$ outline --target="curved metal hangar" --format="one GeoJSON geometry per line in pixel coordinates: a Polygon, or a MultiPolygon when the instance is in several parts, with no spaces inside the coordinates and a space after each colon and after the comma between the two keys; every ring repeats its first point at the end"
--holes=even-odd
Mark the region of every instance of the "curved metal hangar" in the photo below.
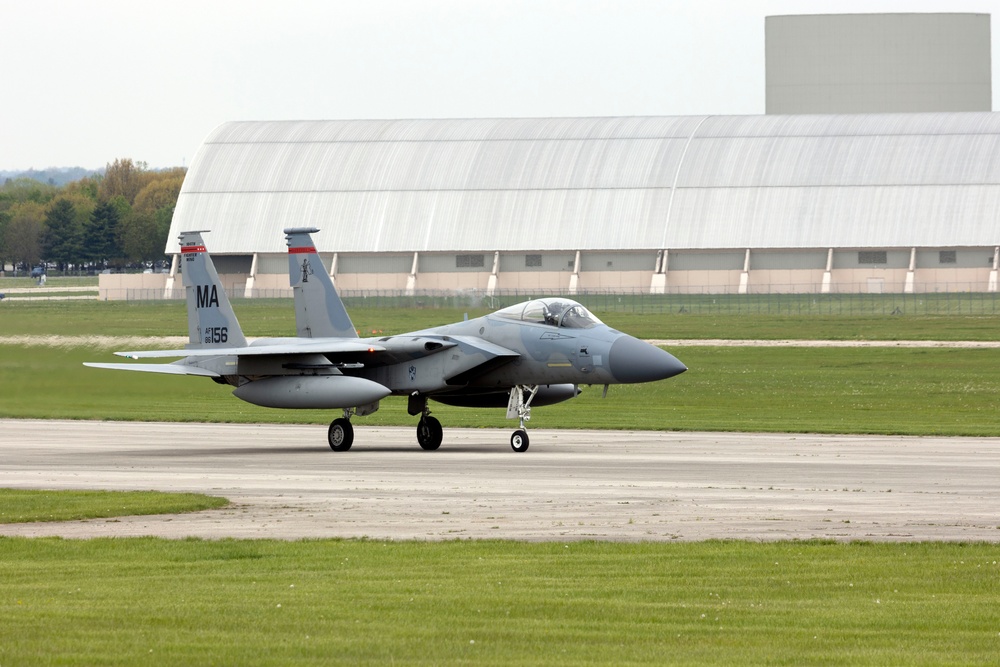
{"type": "Polygon", "coordinates": [[[428,120],[382,120],[225,123],[210,134],[191,164],[174,214],[167,252],[176,256],[179,231],[211,228],[216,261],[228,289],[251,296],[288,289],[281,228],[319,226],[316,243],[341,290],[475,290],[568,293],[591,291],[654,292],[867,291],[876,283],[884,291],[995,291],[1000,231],[995,221],[1000,201],[1000,113],[961,113],[428,120]]]}

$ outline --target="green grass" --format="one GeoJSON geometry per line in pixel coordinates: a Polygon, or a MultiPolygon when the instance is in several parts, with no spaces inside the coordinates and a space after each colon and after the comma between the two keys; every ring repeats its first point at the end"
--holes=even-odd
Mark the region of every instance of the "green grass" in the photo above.
{"type": "MultiPolygon", "coordinates": [[[[895,316],[878,314],[836,315],[807,314],[799,315],[772,315],[764,313],[725,313],[685,314],[654,312],[604,311],[596,313],[609,325],[641,338],[678,339],[823,339],[858,340],[1000,340],[1000,317],[968,314],[895,316]]],[[[0,303],[0,336],[27,335],[187,335],[186,307],[183,301],[137,302],[111,301],[16,302],[9,299],[0,303]]],[[[365,300],[358,299],[349,309],[353,322],[364,336],[401,333],[461,320],[466,314],[471,318],[491,312],[484,308],[411,308],[405,309],[364,307],[365,300]]],[[[294,309],[290,299],[237,299],[232,303],[247,336],[287,336],[295,333],[294,309]]]]}
{"type": "Polygon", "coordinates": [[[257,664],[644,664],[994,664],[1000,648],[1000,579],[996,546],[980,544],[872,544],[711,542],[690,544],[452,542],[308,541],[287,543],[268,541],[6,539],[0,540],[0,664],[122,665],[257,664]]]}
{"type": "MultiPolygon", "coordinates": [[[[536,410],[532,426],[610,428],[970,435],[1000,435],[1000,377],[993,372],[1000,358],[998,350],[918,349],[720,348],[702,347],[673,350],[691,369],[674,380],[646,385],[613,387],[606,401],[599,398],[600,388],[592,388],[572,402],[536,410]]],[[[82,361],[121,361],[106,350],[0,345],[0,386],[18,387],[0,402],[0,417],[24,417],[327,423],[333,417],[330,411],[271,410],[246,404],[230,396],[231,389],[202,379],[86,369],[82,361]]],[[[995,340],[1000,334],[997,318],[976,316],[944,317],[693,315],[614,312],[601,315],[611,325],[645,338],[869,339],[995,340]]],[[[186,305],[179,301],[159,302],[58,302],[0,305],[0,335],[185,335],[186,305]]],[[[415,309],[353,308],[354,322],[365,336],[398,333],[461,319],[465,311],[452,308],[415,309]]],[[[236,300],[235,306],[249,336],[286,335],[295,330],[291,300],[236,300]]],[[[435,412],[446,426],[508,427],[502,411],[453,408],[435,405],[435,412]]],[[[358,424],[413,425],[401,399],[386,399],[377,414],[358,420],[358,424]]],[[[468,311],[471,318],[486,311],[468,311]]]]}
{"type": "Polygon", "coordinates": [[[669,315],[613,313],[600,316],[610,325],[640,338],[653,339],[829,340],[884,341],[913,340],[968,341],[1000,341],[1000,317],[972,316],[918,316],[896,317],[876,315],[842,316],[817,315],[799,316],[735,315],[669,315]]]}
{"type": "Polygon", "coordinates": [[[144,515],[192,512],[221,507],[229,503],[226,499],[198,494],[166,493],[151,491],[53,491],[10,489],[0,489],[0,523],[14,523],[75,520],[133,515],[144,515]]]}
{"type": "Polygon", "coordinates": [[[70,301],[55,301],[19,302],[12,299],[0,302],[0,335],[8,336],[67,335],[110,335],[114,336],[135,335],[187,335],[186,309],[184,302],[70,301]]]}
{"type": "Polygon", "coordinates": [[[94,299],[98,294],[96,287],[93,292],[82,292],[78,291],[33,293],[6,294],[5,298],[5,302],[12,303],[20,301],[26,302],[35,301],[49,301],[58,299],[77,300],[94,299]]]}
{"type": "MultiPolygon", "coordinates": [[[[607,399],[601,399],[602,386],[585,388],[580,398],[534,410],[532,428],[577,428],[966,435],[1000,437],[1000,349],[800,348],[694,347],[673,350],[691,370],[675,378],[657,383],[611,386],[607,399]]],[[[232,422],[247,423],[328,423],[339,411],[266,409],[250,405],[231,396],[231,388],[200,378],[83,368],[82,361],[122,361],[105,350],[0,345],[0,386],[11,388],[0,403],[0,417],[232,422]]],[[[511,428],[502,409],[455,408],[432,403],[435,415],[448,427],[511,428]]],[[[414,418],[406,414],[406,400],[389,397],[376,414],[355,420],[357,425],[415,425],[414,418]]]]}
{"type": "MultiPolygon", "coordinates": [[[[77,540],[0,538],[0,664],[426,664],[459,663],[515,664],[994,664],[1000,649],[1000,575],[996,544],[871,544],[711,542],[690,544],[315,541],[77,540]]],[[[727,348],[693,347],[673,350],[692,370],[667,382],[613,388],[605,401],[596,386],[574,401],[535,410],[531,426],[816,432],[1000,435],[1000,350],[727,348]]],[[[120,361],[105,350],[0,344],[0,416],[263,422],[329,422],[331,411],[268,410],[243,403],[209,380],[86,369],[81,361],[120,361]]],[[[998,340],[997,318],[976,316],[767,314],[600,312],[610,325],[646,338],[786,338],[998,340]]],[[[186,320],[183,303],[0,303],[0,335],[185,335],[186,320]]],[[[361,331],[396,333],[460,319],[466,309],[371,309],[350,307],[361,331]]],[[[237,301],[235,306],[249,336],[288,335],[295,329],[290,301],[237,301]]],[[[434,406],[445,426],[509,427],[501,412],[434,406]]],[[[387,399],[380,411],[356,424],[413,424],[402,399],[387,399]]],[[[14,497],[0,491],[0,511],[14,512],[14,497]]],[[[43,507],[18,515],[42,518],[56,510],[43,507]]],[[[103,500],[114,514],[136,513],[103,500]]],[[[73,503],[48,493],[56,508],[73,503]]]]}
{"type": "MultiPolygon", "coordinates": [[[[98,286],[99,278],[95,276],[47,276],[45,287],[51,288],[56,287],[73,287],[92,286],[96,294],[98,286]]],[[[8,277],[0,277],[0,293],[6,289],[19,288],[34,287],[38,286],[38,280],[29,276],[15,277],[6,276],[8,277]]]]}

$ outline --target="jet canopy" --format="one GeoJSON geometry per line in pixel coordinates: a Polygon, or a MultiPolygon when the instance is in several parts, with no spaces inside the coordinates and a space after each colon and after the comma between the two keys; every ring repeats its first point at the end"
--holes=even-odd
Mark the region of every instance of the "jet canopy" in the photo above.
{"type": "Polygon", "coordinates": [[[522,303],[499,310],[494,315],[508,319],[572,329],[587,329],[604,323],[582,305],[569,299],[553,298],[551,299],[539,299],[522,303]]]}

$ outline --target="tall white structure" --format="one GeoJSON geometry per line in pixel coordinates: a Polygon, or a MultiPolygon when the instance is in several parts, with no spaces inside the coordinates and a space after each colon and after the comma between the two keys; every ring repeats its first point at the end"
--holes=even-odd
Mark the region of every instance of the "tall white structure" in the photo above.
{"type": "Polygon", "coordinates": [[[770,114],[834,114],[961,111],[992,111],[990,15],[986,14],[935,14],[866,14],[771,16],[765,19],[766,45],[766,112],[770,114]]]}

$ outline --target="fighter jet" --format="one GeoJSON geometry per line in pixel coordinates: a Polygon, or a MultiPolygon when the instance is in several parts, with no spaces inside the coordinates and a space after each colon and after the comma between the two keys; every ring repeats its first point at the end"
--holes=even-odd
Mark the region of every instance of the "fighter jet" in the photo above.
{"type": "Polygon", "coordinates": [[[328,445],[336,452],[350,449],[355,438],[351,417],[370,415],[378,409],[380,400],[391,395],[407,397],[409,414],[418,418],[417,441],[424,450],[437,450],[443,441],[442,423],[431,415],[428,399],[453,406],[507,408],[507,418],[520,421],[509,441],[514,452],[525,452],[530,444],[526,426],[533,408],[572,399],[580,393],[580,386],[638,383],[670,378],[688,369],[670,353],[607,326],[580,304],[567,298],[538,299],[505,308],[480,318],[404,334],[360,339],[312,240],[315,228],[286,228],[290,282],[294,295],[297,337],[260,339],[247,343],[202,238],[203,230],[180,233],[183,281],[187,299],[189,342],[184,350],[122,351],[116,355],[132,359],[183,357],[169,364],[87,363],[90,367],[201,376],[232,386],[236,397],[257,405],[276,408],[342,409],[343,413],[328,426],[328,445]]]}

